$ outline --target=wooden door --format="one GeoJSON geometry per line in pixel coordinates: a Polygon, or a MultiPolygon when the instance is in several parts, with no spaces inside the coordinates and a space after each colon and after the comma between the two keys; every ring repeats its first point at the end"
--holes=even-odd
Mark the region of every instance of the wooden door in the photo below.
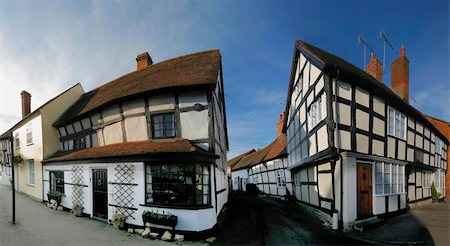
{"type": "Polygon", "coordinates": [[[100,218],[107,219],[108,209],[108,203],[107,180],[107,169],[93,169],[93,205],[93,216],[100,218]]]}
{"type": "Polygon", "coordinates": [[[357,201],[358,206],[357,211],[358,209],[358,219],[361,219],[373,216],[372,209],[372,164],[363,164],[359,163],[357,166],[357,196],[358,203],[357,201]]]}

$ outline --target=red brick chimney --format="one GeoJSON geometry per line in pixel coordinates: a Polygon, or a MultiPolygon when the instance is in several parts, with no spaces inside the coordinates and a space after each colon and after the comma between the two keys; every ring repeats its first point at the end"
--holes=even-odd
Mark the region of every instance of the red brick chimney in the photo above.
{"type": "Polygon", "coordinates": [[[405,101],[409,103],[409,61],[406,56],[406,49],[402,46],[400,50],[400,55],[397,59],[392,62],[391,69],[391,83],[392,87],[405,101]]]}
{"type": "Polygon", "coordinates": [[[283,134],[282,132],[283,128],[284,116],[285,118],[285,113],[283,113],[285,112],[281,113],[278,120],[276,125],[277,129],[277,137],[281,136],[283,134]]]}
{"type": "Polygon", "coordinates": [[[380,82],[383,82],[382,76],[383,70],[383,66],[381,62],[375,57],[373,53],[372,53],[370,57],[370,61],[366,68],[367,73],[371,74],[374,77],[380,82]]]}
{"type": "Polygon", "coordinates": [[[22,118],[24,118],[29,114],[31,113],[31,96],[28,92],[24,91],[21,92],[22,110],[22,118]]]}
{"type": "Polygon", "coordinates": [[[146,68],[151,65],[153,64],[153,62],[148,52],[143,52],[145,53],[140,54],[136,57],[137,65],[137,70],[140,70],[146,68]]]}

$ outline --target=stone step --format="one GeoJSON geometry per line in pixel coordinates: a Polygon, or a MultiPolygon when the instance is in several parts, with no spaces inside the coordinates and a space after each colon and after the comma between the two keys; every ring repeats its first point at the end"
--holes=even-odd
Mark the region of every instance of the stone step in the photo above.
{"type": "Polygon", "coordinates": [[[385,224],[385,220],[380,218],[375,217],[364,220],[360,221],[359,221],[354,224],[354,229],[359,231],[362,232],[368,230],[368,229],[376,227],[380,225],[385,224]]]}

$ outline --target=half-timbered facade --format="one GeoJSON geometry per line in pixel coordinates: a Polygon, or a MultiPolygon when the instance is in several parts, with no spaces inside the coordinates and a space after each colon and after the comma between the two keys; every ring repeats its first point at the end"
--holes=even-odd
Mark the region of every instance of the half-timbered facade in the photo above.
{"type": "Polygon", "coordinates": [[[402,47],[400,57],[392,63],[392,90],[382,82],[382,65],[373,55],[367,69],[367,73],[338,57],[302,41],[297,41],[295,45],[288,95],[286,103],[286,118],[284,127],[287,137],[288,168],[292,174],[294,182],[294,194],[297,200],[321,210],[331,215],[335,212],[345,230],[350,228],[355,221],[404,210],[409,202],[416,201],[431,197],[430,188],[431,180],[440,178],[447,169],[447,140],[420,112],[408,104],[409,72],[409,63],[402,47]]]}
{"type": "Polygon", "coordinates": [[[111,220],[114,214],[122,214],[126,216],[126,224],[143,225],[142,215],[144,211],[155,211],[170,213],[178,217],[176,230],[200,232],[211,229],[216,223],[217,217],[227,200],[228,190],[228,182],[226,174],[226,154],[228,147],[224,94],[221,65],[221,57],[218,49],[183,56],[154,64],[147,52],[137,57],[137,70],[86,93],[53,124],[59,130],[60,150],[52,157],[45,160],[44,173],[44,191],[57,190],[63,192],[62,205],[68,208],[77,205],[83,206],[83,212],[89,216],[107,220],[111,220]]]}

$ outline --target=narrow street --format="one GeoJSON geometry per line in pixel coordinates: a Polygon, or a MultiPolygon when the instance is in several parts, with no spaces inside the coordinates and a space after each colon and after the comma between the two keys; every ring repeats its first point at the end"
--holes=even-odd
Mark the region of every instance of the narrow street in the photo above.
{"type": "Polygon", "coordinates": [[[334,245],[338,244],[347,245],[362,244],[361,242],[345,237],[339,233],[327,229],[322,226],[320,220],[305,212],[297,204],[289,204],[270,198],[257,198],[248,196],[244,194],[233,194],[230,199],[227,211],[226,219],[219,224],[219,234],[215,245],[313,245],[334,245]]]}

